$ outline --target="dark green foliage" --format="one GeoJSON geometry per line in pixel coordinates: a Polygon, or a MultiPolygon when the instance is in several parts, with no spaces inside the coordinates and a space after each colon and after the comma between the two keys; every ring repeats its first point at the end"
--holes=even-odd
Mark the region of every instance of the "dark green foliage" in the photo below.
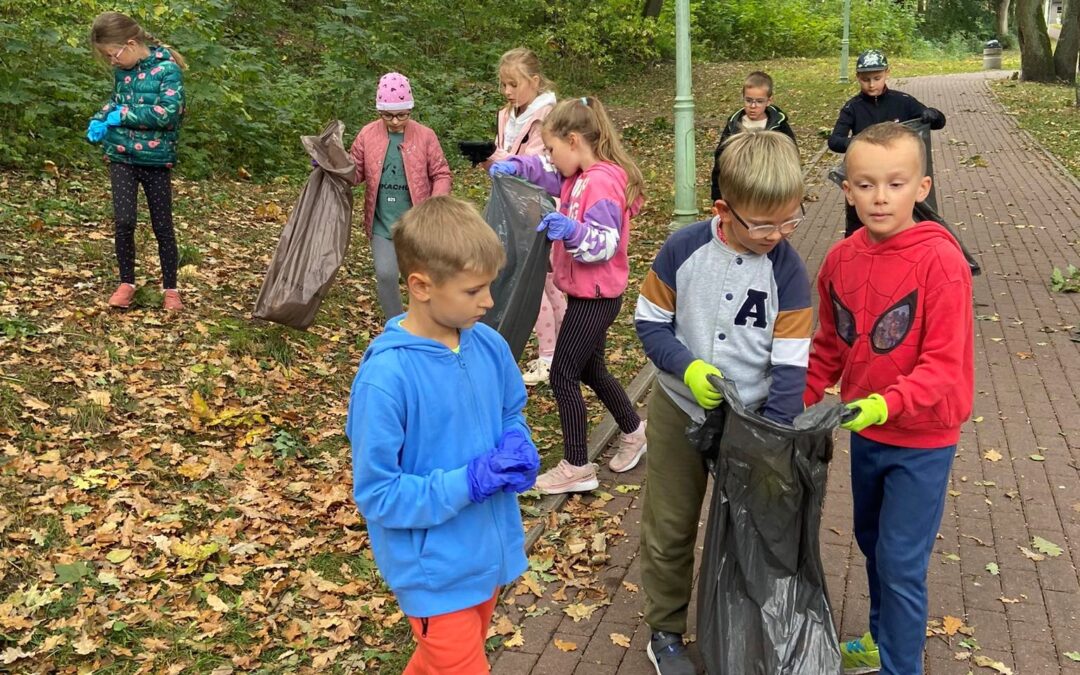
{"type": "MultiPolygon", "coordinates": [[[[521,44],[535,49],[561,94],[579,95],[636,72],[645,64],[674,55],[674,0],[667,0],[658,19],[642,18],[642,0],[473,0],[456,4],[438,0],[130,0],[119,7],[182,53],[190,65],[185,74],[188,111],[181,134],[178,172],[195,178],[246,171],[258,179],[307,172],[309,165],[298,136],[318,133],[327,121],[340,118],[346,122],[346,143],[374,115],[374,90],[380,74],[395,69],[410,77],[416,101],[415,119],[436,129],[451,161],[457,164],[456,141],[493,137],[497,109],[503,104],[495,70],[500,53],[521,44]]],[[[111,79],[108,65],[95,57],[86,37],[95,14],[118,8],[109,1],[0,0],[0,166],[31,167],[49,159],[61,166],[86,166],[100,161],[101,151],[82,139],[89,119],[108,97],[111,79]]],[[[696,58],[761,58],[776,55],[811,56],[839,51],[841,0],[691,0],[696,58]]],[[[901,55],[910,50],[918,23],[909,2],[852,0],[852,53],[873,45],[901,55]]]]}

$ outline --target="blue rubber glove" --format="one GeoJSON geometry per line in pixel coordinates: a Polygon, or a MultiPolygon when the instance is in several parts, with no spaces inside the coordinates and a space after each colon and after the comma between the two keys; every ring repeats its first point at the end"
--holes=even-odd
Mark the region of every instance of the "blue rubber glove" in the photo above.
{"type": "Polygon", "coordinates": [[[859,399],[847,404],[848,409],[857,410],[858,414],[852,419],[846,422],[842,422],[840,426],[845,429],[855,432],[860,432],[869,426],[884,424],[888,418],[888,411],[885,399],[880,394],[870,394],[867,398],[859,399]]]}
{"type": "Polygon", "coordinates": [[[86,133],[86,137],[89,142],[94,143],[100,142],[105,135],[108,129],[108,125],[106,123],[99,120],[91,120],[86,133]]]}
{"type": "Polygon", "coordinates": [[[105,119],[105,123],[109,126],[120,126],[121,122],[121,111],[118,107],[109,113],[105,119]]]}
{"type": "Polygon", "coordinates": [[[320,166],[317,160],[315,159],[311,159],[311,165],[313,168],[318,167],[320,166]]]}
{"type": "Polygon", "coordinates": [[[547,238],[552,241],[572,239],[577,233],[582,224],[571,218],[558,212],[552,212],[543,217],[536,229],[537,232],[546,231],[547,238]]]}
{"type": "Polygon", "coordinates": [[[472,459],[468,465],[467,472],[470,500],[475,503],[480,503],[508,487],[516,488],[528,483],[520,492],[531,487],[535,481],[540,462],[536,448],[520,430],[512,430],[501,437],[497,447],[472,459]]]}
{"type": "Polygon", "coordinates": [[[489,169],[489,175],[493,178],[498,174],[515,176],[519,175],[519,166],[514,162],[506,160],[493,162],[489,169]]]}
{"type": "Polygon", "coordinates": [[[514,429],[503,434],[498,447],[500,454],[495,462],[501,467],[507,467],[501,471],[507,478],[507,482],[503,489],[506,492],[523,492],[534,486],[540,466],[540,458],[536,447],[529,437],[520,430],[514,429]]]}

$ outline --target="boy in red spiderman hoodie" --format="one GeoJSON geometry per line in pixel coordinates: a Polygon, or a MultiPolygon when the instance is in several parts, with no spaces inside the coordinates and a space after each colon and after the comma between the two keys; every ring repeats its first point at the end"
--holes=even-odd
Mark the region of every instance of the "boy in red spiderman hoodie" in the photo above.
{"type": "Polygon", "coordinates": [[[866,559],[870,600],[869,633],[841,646],[846,673],[879,671],[895,675],[921,675],[928,608],[926,578],[931,550],[939,527],[953,458],[961,427],[971,413],[974,391],[972,285],[969,269],[955,240],[938,223],[913,221],[912,206],[927,196],[932,180],[925,175],[925,149],[918,136],[900,123],[886,122],[869,127],[854,138],[845,156],[846,176],[842,190],[866,226],[831,248],[818,275],[819,325],[812,345],[804,404],[820,402],[826,387],[841,379],[841,396],[856,415],[842,426],[851,431],[851,468],[855,537],[866,559]]]}

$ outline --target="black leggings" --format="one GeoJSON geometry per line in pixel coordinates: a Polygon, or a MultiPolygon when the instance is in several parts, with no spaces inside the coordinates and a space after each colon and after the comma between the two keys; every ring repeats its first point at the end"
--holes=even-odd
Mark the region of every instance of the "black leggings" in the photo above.
{"type": "Polygon", "coordinates": [[[581,383],[588,385],[611,413],[623,433],[631,433],[637,429],[641,420],[620,383],[606,368],[605,355],[607,330],[617,317],[623,298],[582,299],[568,296],[566,313],[557,338],[550,374],[550,383],[557,403],[564,440],[564,458],[576,467],[587,464],[587,409],[580,387],[581,383]]]}
{"type": "Polygon", "coordinates": [[[162,288],[167,289],[176,289],[178,254],[173,225],[171,199],[171,169],[162,167],[152,167],[112,162],[110,168],[115,227],[115,247],[122,283],[135,284],[135,232],[137,220],[137,185],[142,185],[150,213],[153,232],[157,241],[162,277],[162,288]]]}

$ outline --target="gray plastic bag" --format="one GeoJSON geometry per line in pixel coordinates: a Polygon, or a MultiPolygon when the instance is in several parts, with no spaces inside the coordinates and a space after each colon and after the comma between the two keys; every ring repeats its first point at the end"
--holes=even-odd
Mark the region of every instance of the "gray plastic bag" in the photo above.
{"type": "Polygon", "coordinates": [[[839,675],[842,671],[838,637],[831,613],[820,554],[819,530],[828,469],[833,449],[832,435],[847,410],[839,404],[820,404],[805,411],[789,426],[779,424],[743,407],[730,381],[710,378],[726,401],[708,414],[704,423],[688,428],[688,436],[700,451],[716,458],[710,463],[715,481],[699,577],[697,642],[708,673],[717,675],[839,675]]]}
{"type": "Polygon", "coordinates": [[[344,122],[332,121],[319,136],[302,136],[301,141],[306,151],[319,164],[312,171],[283,230],[255,305],[253,316],[299,329],[305,329],[313,323],[317,311],[346,255],[351,231],[353,197],[352,182],[355,171],[354,162],[342,143],[344,122]]]}
{"type": "Polygon", "coordinates": [[[508,260],[491,287],[494,306],[484,317],[483,322],[496,329],[506,340],[515,359],[519,358],[527,343],[539,312],[549,265],[550,243],[545,234],[536,232],[536,228],[543,216],[555,210],[554,200],[545,190],[513,176],[498,174],[493,178],[491,195],[483,213],[484,220],[494,229],[503,244],[508,260]]]}

